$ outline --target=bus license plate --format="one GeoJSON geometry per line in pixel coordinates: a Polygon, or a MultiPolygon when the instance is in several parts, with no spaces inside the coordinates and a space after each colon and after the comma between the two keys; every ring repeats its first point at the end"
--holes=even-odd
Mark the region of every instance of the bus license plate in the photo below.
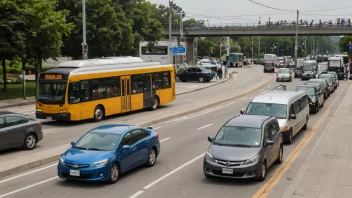
{"type": "Polygon", "coordinates": [[[75,176],[79,177],[80,175],[80,171],[78,170],[70,170],[70,174],[71,176],[75,176]]]}
{"type": "Polygon", "coordinates": [[[233,169],[231,169],[223,168],[222,171],[223,174],[233,174],[233,169]]]}

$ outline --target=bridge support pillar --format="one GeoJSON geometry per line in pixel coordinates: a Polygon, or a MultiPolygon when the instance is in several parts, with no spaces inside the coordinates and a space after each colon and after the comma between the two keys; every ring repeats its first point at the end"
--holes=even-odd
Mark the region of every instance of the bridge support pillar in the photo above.
{"type": "Polygon", "coordinates": [[[196,65],[197,61],[197,39],[193,37],[187,37],[186,40],[186,61],[192,65],[196,65]]]}

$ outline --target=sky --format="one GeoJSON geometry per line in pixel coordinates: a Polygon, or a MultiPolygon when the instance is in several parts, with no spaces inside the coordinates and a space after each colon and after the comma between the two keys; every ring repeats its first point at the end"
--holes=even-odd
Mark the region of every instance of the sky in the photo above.
{"type": "MultiPolygon", "coordinates": [[[[309,21],[314,20],[318,22],[320,18],[323,21],[328,21],[332,20],[336,22],[336,18],[346,18],[344,19],[352,18],[352,4],[348,4],[349,0],[268,0],[252,0],[256,2],[255,4],[249,0],[172,0],[186,12],[187,19],[191,18],[195,18],[199,20],[205,20],[210,26],[224,24],[249,25],[258,24],[261,17],[261,23],[265,24],[271,17],[270,21],[286,20],[291,21],[296,20],[297,15],[296,10],[300,10],[300,19],[309,21]],[[256,4],[257,3],[274,8],[272,9],[256,4]]],[[[168,4],[168,0],[149,0],[150,2],[158,4],[168,4]]]]}

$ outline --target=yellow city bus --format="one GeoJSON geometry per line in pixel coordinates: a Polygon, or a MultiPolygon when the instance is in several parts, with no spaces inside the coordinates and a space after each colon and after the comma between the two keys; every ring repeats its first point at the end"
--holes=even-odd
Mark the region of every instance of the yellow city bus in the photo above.
{"type": "Polygon", "coordinates": [[[171,102],[175,100],[175,78],[173,65],[162,65],[158,62],[145,62],[141,59],[136,57],[109,57],[111,58],[70,61],[63,63],[57,68],[46,71],[41,73],[38,80],[37,90],[36,111],[36,118],[44,119],[77,121],[88,119],[93,119],[96,121],[100,121],[106,116],[149,108],[154,111],[159,105],[163,105],[171,102]]]}

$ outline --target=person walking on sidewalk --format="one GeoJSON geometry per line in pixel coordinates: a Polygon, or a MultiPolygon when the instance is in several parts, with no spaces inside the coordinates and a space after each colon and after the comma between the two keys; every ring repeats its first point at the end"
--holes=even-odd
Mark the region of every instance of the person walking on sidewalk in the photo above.
{"type": "Polygon", "coordinates": [[[221,67],[223,66],[220,65],[217,70],[217,76],[220,78],[218,79],[222,79],[222,71],[221,67]]]}

